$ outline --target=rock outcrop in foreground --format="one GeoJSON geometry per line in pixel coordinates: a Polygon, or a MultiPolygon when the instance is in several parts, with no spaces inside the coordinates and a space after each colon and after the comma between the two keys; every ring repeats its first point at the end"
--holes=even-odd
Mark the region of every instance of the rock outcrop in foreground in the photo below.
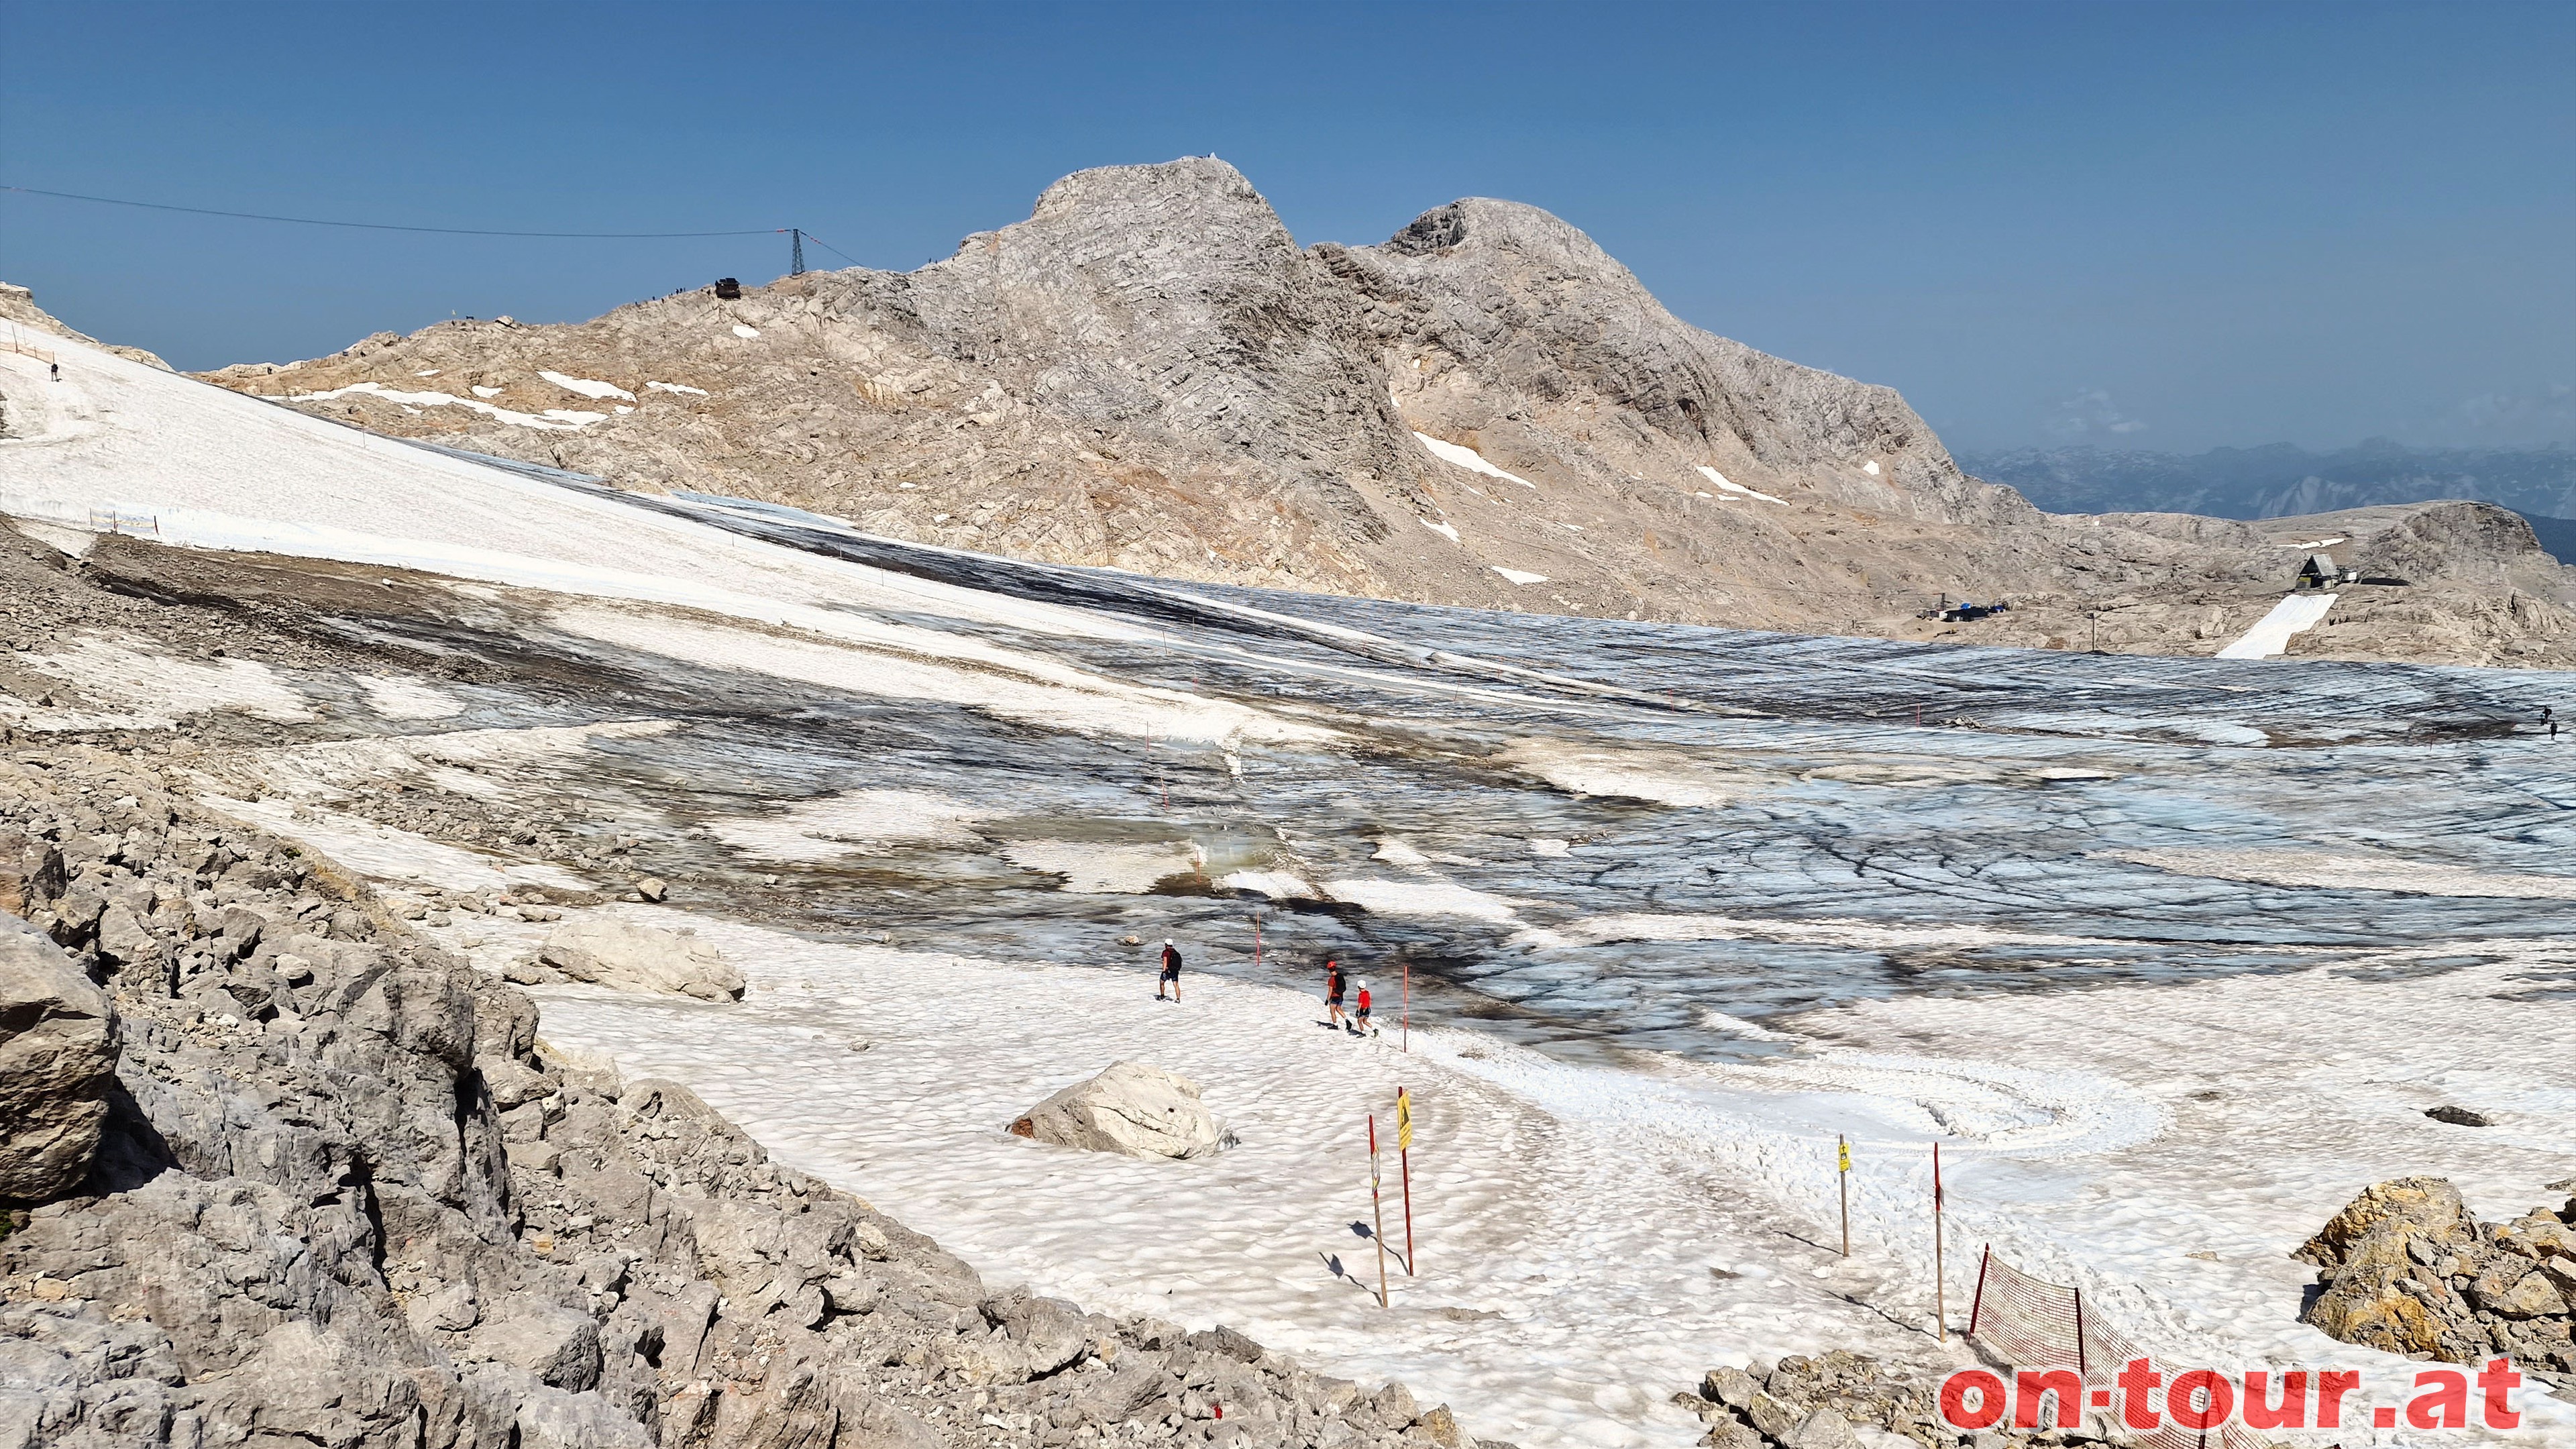
{"type": "Polygon", "coordinates": [[[302,1444],[340,1449],[883,1449],[1060,1444],[1463,1445],[1447,1409],[1313,1374],[1227,1329],[1199,1332],[989,1287],[966,1265],[856,1198],[786,1168],[683,1088],[555,1059],[542,1044],[531,999],[428,946],[331,864],[182,803],[155,758],[79,746],[0,749],[0,826],[49,862],[10,877],[13,929],[0,932],[7,1203],[0,1203],[0,1443],[17,1446],[302,1444]],[[123,1028],[120,1051],[105,1029],[110,1000],[123,1028]]]}
{"type": "Polygon", "coordinates": [[[966,238],[955,254],[913,272],[807,272],[724,299],[707,288],[637,303],[573,326],[456,319],[305,362],[225,367],[208,380],[372,429],[579,470],[636,490],[690,489],[795,504],[898,538],[1046,562],[1112,566],[1162,576],[1469,606],[1748,627],[2208,655],[2245,630],[2287,589],[2304,545],[2336,538],[2336,559],[2410,581],[2357,592],[2296,652],[2457,662],[2576,662],[2570,578],[2511,513],[2456,502],[2427,529],[2275,519],[2258,526],[2164,514],[2058,518],[1963,472],[1897,392],[1784,360],[1684,323],[1578,228],[1528,205],[1471,197],[1429,210],[1380,245],[1299,244],[1245,176],[1213,157],[1082,171],[1049,187],[1026,220],[966,238]],[[2012,600],[2011,613],[1962,629],[1917,616],[1942,599],[2012,600]]]}
{"type": "Polygon", "coordinates": [[[11,917],[0,916],[0,1201],[45,1199],[71,1190],[83,1179],[96,1152],[106,1116],[116,1054],[116,1018],[103,993],[47,940],[11,917]]]}
{"type": "MultiPolygon", "coordinates": [[[[1744,1369],[1728,1366],[1708,1370],[1696,1393],[1677,1393],[1672,1400],[1710,1426],[1699,1442],[1714,1449],[1956,1449],[1964,1436],[1939,1418],[1937,1375],[1840,1349],[1816,1356],[1788,1356],[1773,1364],[1757,1362],[1744,1369]]],[[[1980,1447],[2076,1442],[2055,1430],[2016,1430],[2007,1423],[1976,1435],[1980,1447]]]]}
{"type": "Polygon", "coordinates": [[[2564,1380],[2576,1375],[2576,1317],[2576,1196],[2555,1213],[2540,1207],[2506,1224],[2481,1224],[2471,1216],[2454,1186],[2443,1178],[2411,1177],[2376,1184],[2359,1195],[2293,1256],[2318,1267],[2321,1290],[2302,1317],[2338,1340],[2456,1363],[2471,1363],[2504,1353],[2525,1370],[2564,1380]]]}
{"type": "Polygon", "coordinates": [[[1014,1135],[1062,1146],[1145,1158],[1194,1159],[1214,1156],[1227,1142],[1225,1130],[1202,1102],[1198,1084],[1167,1070],[1140,1063],[1117,1062],[1094,1077],[1057,1092],[1011,1123],[1009,1131],[1014,1135]]]}

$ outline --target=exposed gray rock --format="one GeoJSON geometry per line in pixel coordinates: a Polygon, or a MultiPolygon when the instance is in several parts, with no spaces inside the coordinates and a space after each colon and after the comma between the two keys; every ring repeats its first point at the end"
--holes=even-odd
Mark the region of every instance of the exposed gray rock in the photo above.
{"type": "Polygon", "coordinates": [[[1788,1449],[1860,1449],[1860,1442],[1849,1422],[1830,1409],[1816,1409],[1780,1439],[1788,1449]]]}
{"type": "Polygon", "coordinates": [[[1141,1157],[1191,1159],[1212,1156],[1224,1145],[1225,1130],[1202,1103],[1199,1085],[1170,1071],[1139,1063],[1119,1061],[1092,1078],[1059,1091],[1010,1124],[1011,1134],[1057,1145],[1141,1157]]]}
{"type": "Polygon", "coordinates": [[[538,960],[575,980],[623,989],[685,995],[708,1001],[738,1000],[745,988],[744,978],[713,945],[686,934],[595,915],[566,922],[547,937],[538,960]]]}
{"type": "Polygon", "coordinates": [[[1731,1366],[1722,1366],[1709,1370],[1704,1377],[1700,1392],[1704,1399],[1738,1409],[1747,1408],[1759,1390],[1759,1386],[1745,1370],[1731,1366]]]}
{"type": "Polygon", "coordinates": [[[566,1308],[542,1308],[486,1323],[474,1330],[466,1347],[468,1354],[501,1362],[526,1371],[547,1386],[578,1392],[595,1386],[601,1372],[601,1345],[598,1325],[588,1312],[566,1308]]]}
{"type": "Polygon", "coordinates": [[[100,1141],[117,1054],[117,1022],[107,998],[67,954],[15,916],[0,916],[0,1201],[44,1201],[74,1189],[88,1173],[100,1141]]]}

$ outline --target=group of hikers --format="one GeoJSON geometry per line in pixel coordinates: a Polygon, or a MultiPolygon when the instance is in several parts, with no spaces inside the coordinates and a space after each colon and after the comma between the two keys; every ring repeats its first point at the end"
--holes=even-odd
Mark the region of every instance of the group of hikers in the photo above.
{"type": "MultiPolygon", "coordinates": [[[[1368,982],[1350,976],[1337,960],[1328,958],[1324,964],[1327,975],[1325,993],[1326,1021],[1318,1024],[1341,1029],[1351,1035],[1370,1036],[1377,1032],[1371,1023],[1372,997],[1368,982]],[[1346,1010],[1345,1003],[1356,992],[1355,1009],[1346,1010]]],[[[1177,1003],[1181,1000],[1180,976],[1183,957],[1171,938],[1162,941],[1156,999],[1177,1003]]]]}

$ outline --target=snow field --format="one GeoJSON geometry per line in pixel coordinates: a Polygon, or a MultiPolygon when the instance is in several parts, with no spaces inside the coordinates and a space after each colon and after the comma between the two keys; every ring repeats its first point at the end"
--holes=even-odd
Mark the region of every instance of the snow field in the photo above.
{"type": "MultiPolygon", "coordinates": [[[[882,1203],[1004,1282],[1019,1276],[1093,1306],[1236,1325],[1329,1371],[1397,1376],[1457,1405],[1476,1429],[1537,1444],[1689,1444],[1699,1427],[1661,1401],[1716,1361],[1849,1346],[1932,1366],[1924,1145],[1945,1141],[1954,1317],[1984,1240],[2033,1273],[2082,1284],[2134,1338],[2170,1356],[2389,1366],[2294,1324],[2303,1269],[2282,1256],[2367,1181],[2429,1170],[2451,1174],[2489,1218],[2521,1211],[2576,1165],[2563,1124],[2576,1101],[2576,1009],[2533,984],[2576,965],[2551,942],[2483,940],[2449,961],[2316,947],[2317,970],[2166,986],[1886,1000],[1727,1030],[1781,1051],[1751,1064],[1627,1054],[1614,1066],[1562,1062],[1460,1030],[1417,1033],[1414,1060],[1317,1028],[1311,992],[1192,976],[1186,1006],[1154,1004],[1147,975],[1092,960],[1037,966],[816,943],[719,921],[696,921],[754,975],[754,995],[738,1007],[550,991],[547,1035],[690,1083],[786,1157],[882,1203]],[[1207,1164],[1145,1164],[1064,1154],[1000,1134],[1011,1114],[1123,1055],[1198,1076],[1245,1146],[1207,1164]],[[1423,1096],[1418,1219],[1426,1270],[1387,1310],[1329,1264],[1373,1270],[1356,1123],[1402,1082],[1423,1096]],[[1832,1257],[1834,1133],[1856,1138],[1855,1259],[1832,1257]],[[2421,1108],[2453,1098],[2499,1116],[2494,1130],[2428,1124],[2421,1108]]],[[[1319,719],[1137,684],[987,641],[868,617],[869,607],[1125,643],[1155,636],[1118,620],[829,561],[379,439],[64,343],[65,384],[40,388],[0,450],[0,507],[71,537],[134,516],[172,543],[320,556],[586,597],[528,601],[566,634],[688,665],[982,710],[1060,732],[1337,748],[1319,719]]],[[[263,751],[254,779],[205,781],[209,802],[380,876],[469,888],[581,885],[568,874],[430,841],[333,809],[349,788],[391,772],[492,799],[509,767],[585,746],[581,732],[519,729],[263,751]]],[[[1565,791],[1706,807],[1819,781],[1876,786],[2017,782],[2046,749],[1984,738],[1988,760],[1907,758],[1894,730],[1774,727],[1763,748],[1832,755],[1819,767],[1700,747],[1522,738],[1498,757],[1565,791]]],[[[2281,885],[2564,900],[2563,881],[2323,849],[2140,851],[2164,870],[2281,885]]],[[[308,710],[308,696],[276,672],[74,641],[46,661],[141,721],[199,708],[308,710]]],[[[1756,940],[1847,946],[2094,946],[2089,940],[1963,926],[1608,912],[1554,927],[1559,941],[1756,940]]],[[[1507,922],[1521,902],[1431,875],[1432,854],[1390,837],[1376,851],[1401,877],[1322,882],[1388,916],[1507,922]]],[[[1002,853],[1082,894],[1142,891],[1189,847],[1010,841],[1002,853]]],[[[739,847],[839,854],[871,842],[846,796],[736,818],[739,847]]],[[[422,681],[348,682],[386,718],[450,718],[458,695],[422,681]]],[[[444,933],[488,970],[533,943],[537,928],[476,920],[444,933]]],[[[870,803],[872,820],[963,832],[958,806],[928,795],[909,815],[870,803]]],[[[1283,897],[1317,889],[1291,870],[1241,870],[1221,883],[1283,897]]],[[[2532,1399],[2531,1445],[2576,1432],[2562,1406],[2532,1399]]],[[[1433,664],[1459,657],[1343,628],[1341,634],[1433,664]]],[[[1502,693],[1408,679],[1403,688],[1522,703],[1502,693]]],[[[2261,744],[2261,731],[2213,718],[2207,738],[2261,744]]],[[[1369,679],[1367,670],[1281,662],[1309,674],[1369,679]]]]}
{"type": "MultiPolygon", "coordinates": [[[[2576,1104],[2576,1064],[2537,1065],[2576,1020],[2558,1005],[2487,1037],[2499,1065],[2468,1067],[2479,1025],[2427,1024],[2425,979],[2360,982],[2333,971],[2040,997],[1907,998],[1812,1014],[1769,1036],[1797,1050],[1752,1065],[1637,1058],[1624,1071],[1570,1064],[1460,1030],[1416,1031],[1413,1058],[1316,1027],[1318,992],[1189,975],[1181,1007],[1154,1003],[1145,967],[1024,966],[803,941],[717,920],[692,925],[754,971],[752,995],[730,1009],[569,988],[545,991],[548,1039],[615,1054],[626,1072],[683,1080],[782,1154],[932,1233],[991,1275],[1108,1308],[1237,1325],[1270,1345],[1454,1401],[1477,1432],[1540,1443],[1685,1445],[1698,1430],[1657,1402],[1712,1363],[1849,1345],[1934,1367],[1940,1356],[1915,1333],[1931,1313],[1928,1142],[1944,1141],[1951,1313],[1963,1323],[1980,1244],[2052,1280],[2076,1283],[2135,1340],[2172,1361],[2397,1367],[2293,1322],[2306,1269],[2285,1256],[2362,1184],[2412,1171],[2449,1170],[2488,1217],[2517,1213],[2576,1165],[2576,1149],[2551,1125],[2576,1104]],[[1193,1077],[1245,1145],[1208,1164],[1140,1163],[1010,1140],[999,1127],[1031,1102],[1118,1059],[1146,1060],[1193,1077]],[[1360,1117],[1389,1111],[1399,1083],[1417,1099],[1416,1226],[1426,1277],[1397,1285],[1393,1311],[1374,1302],[1360,1117]],[[2448,1092],[2510,1115],[2500,1132],[2469,1138],[2420,1118],[2420,1104],[2448,1092]],[[1835,1256],[1835,1133],[1854,1141],[1854,1259],[1835,1256]],[[2314,1045],[2320,1012],[2338,1022],[2331,1049],[2314,1045]]],[[[2514,966],[2437,976],[2434,998],[2475,1016],[2514,966]]],[[[2576,1407],[2531,1396],[2527,1430],[2485,1438],[2537,1446],[2576,1428],[2576,1407]]],[[[1377,972],[1381,1021],[1392,1023],[1397,986],[1377,972]]]]}
{"type": "MultiPolygon", "coordinates": [[[[783,603],[906,609],[1057,634],[1142,640],[1151,633],[1102,616],[928,581],[767,544],[702,524],[543,484],[510,471],[384,439],[65,341],[61,346],[63,382],[12,390],[42,406],[14,410],[15,437],[0,440],[0,514],[91,533],[97,511],[120,509],[150,523],[154,537],[184,546],[270,552],[419,569],[485,582],[605,597],[657,600],[776,623],[783,603]]],[[[33,385],[44,381],[41,363],[0,352],[0,368],[33,385]]]]}
{"type": "MultiPolygon", "coordinates": [[[[1813,1286],[1820,1257],[1767,1243],[1690,1139],[1710,1091],[1686,1080],[1663,1084],[1565,1066],[1461,1031],[1416,1031],[1411,1058],[1394,1051],[1395,981],[1373,980],[1385,1036],[1368,1042],[1320,1027],[1320,979],[1311,992],[1185,974],[1182,1005],[1155,1003],[1140,947],[1136,970],[1017,965],[809,942],[720,921],[688,922],[755,975],[745,1003],[720,1010],[573,988],[542,989],[548,1041],[614,1054],[625,1073],[684,1081],[790,1161],[864,1197],[961,1252],[997,1286],[1018,1280],[1108,1311],[1148,1311],[1195,1326],[1229,1322],[1272,1347],[1352,1375],[1402,1378],[1430,1400],[1449,1399],[1474,1431],[1535,1444],[1690,1445],[1701,1426],[1663,1401],[1716,1361],[1868,1341],[1885,1323],[1813,1286]],[[1001,1128],[1034,1101],[1121,1058],[1148,1061],[1196,1079],[1243,1144],[1209,1163],[1141,1163],[1011,1139],[1001,1128]],[[1364,1116],[1374,1110],[1388,1135],[1396,1086],[1414,1091],[1418,1138],[1412,1164],[1420,1279],[1392,1266],[1393,1308],[1377,1306],[1375,1247],[1351,1226],[1370,1219],[1364,1116]]],[[[1385,1162],[1388,1233],[1402,1246],[1397,1163],[1385,1162]]],[[[1856,1284],[1879,1270],[1864,1265],[1832,1272],[1856,1284]]]]}
{"type": "Polygon", "coordinates": [[[2276,657],[2284,653],[2292,636],[2313,627],[2324,619],[2338,596],[2332,593],[2308,593],[2285,596],[2260,620],[2243,635],[2217,652],[2217,659],[2248,660],[2276,657]]]}

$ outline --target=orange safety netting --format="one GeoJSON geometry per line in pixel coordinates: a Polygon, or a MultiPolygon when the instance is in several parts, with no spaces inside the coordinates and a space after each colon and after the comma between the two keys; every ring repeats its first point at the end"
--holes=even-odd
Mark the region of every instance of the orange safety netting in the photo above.
{"type": "MultiPolygon", "coordinates": [[[[1969,1336],[2004,1362],[2020,1370],[2074,1370],[2084,1382],[2089,1403],[2081,1415],[2093,1433],[2154,1449],[2261,1449],[2264,1443],[2231,1419],[2202,1431],[2165,1419],[2153,1430],[2130,1429],[2117,1418],[2114,1380],[2128,1362],[2145,1357],[2159,1371],[2163,1368],[2114,1326],[2088,1310],[2080,1290],[2031,1277],[1988,1250],[1982,1254],[1969,1328],[1969,1336]]],[[[2051,1416],[2061,1407],[2055,1394],[2041,1399],[2051,1416]]]]}

